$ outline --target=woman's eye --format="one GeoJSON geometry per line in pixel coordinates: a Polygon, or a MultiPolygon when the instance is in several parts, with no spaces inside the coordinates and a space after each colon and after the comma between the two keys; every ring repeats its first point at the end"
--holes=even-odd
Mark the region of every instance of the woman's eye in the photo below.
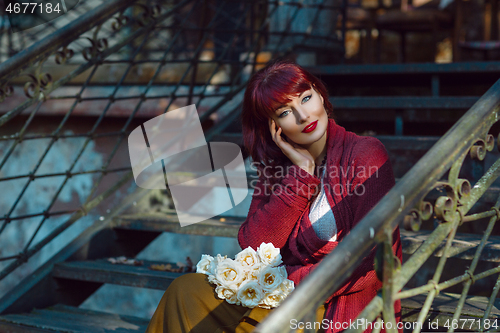
{"type": "Polygon", "coordinates": [[[313,95],[307,95],[309,96],[306,96],[302,99],[302,103],[306,103],[311,97],[313,95]]]}
{"type": "Polygon", "coordinates": [[[280,114],[279,117],[280,118],[285,117],[283,116],[289,115],[287,114],[291,111],[290,110],[286,110],[280,114]]]}

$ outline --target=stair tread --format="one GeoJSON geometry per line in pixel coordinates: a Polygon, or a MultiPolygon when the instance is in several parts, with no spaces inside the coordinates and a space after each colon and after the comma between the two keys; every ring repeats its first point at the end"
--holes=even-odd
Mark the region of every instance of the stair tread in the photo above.
{"type": "MultiPolygon", "coordinates": [[[[482,239],[483,235],[479,234],[473,234],[457,233],[452,244],[448,257],[458,258],[468,260],[472,260],[475,254],[477,247],[482,239]]],[[[431,234],[431,230],[424,230],[416,232],[408,231],[401,229],[401,234],[403,253],[410,255],[414,253],[427,238],[431,234]]],[[[500,236],[490,236],[481,254],[481,261],[500,262],[500,236]]],[[[446,241],[443,241],[434,253],[434,256],[441,257],[446,241]]]]}
{"type": "Polygon", "coordinates": [[[413,109],[467,109],[473,106],[476,101],[481,97],[477,96],[456,96],[442,97],[420,96],[402,96],[380,97],[364,97],[354,96],[352,97],[330,97],[329,99],[334,108],[343,109],[413,109]]]}
{"type": "Polygon", "coordinates": [[[445,64],[427,63],[392,64],[379,64],[375,65],[367,64],[344,66],[346,65],[322,65],[307,67],[310,72],[314,74],[323,76],[334,75],[366,75],[370,74],[387,75],[422,74],[450,74],[483,73],[500,72],[500,62],[495,61],[489,62],[461,62],[445,64]]]}
{"type": "Polygon", "coordinates": [[[83,281],[116,284],[137,287],[165,290],[175,278],[185,273],[153,270],[149,268],[152,264],[168,264],[163,262],[143,261],[142,265],[137,266],[121,264],[114,264],[104,259],[92,261],[76,261],[64,262],[56,264],[52,272],[52,277],[83,281]]]}
{"type": "Polygon", "coordinates": [[[0,329],[4,329],[10,332],[34,331],[39,332],[60,332],[75,333],[86,332],[99,333],[112,332],[117,333],[140,332],[144,332],[148,324],[148,320],[136,317],[86,310],[64,305],[58,305],[53,307],[41,310],[35,309],[31,313],[23,314],[13,314],[0,316],[0,329]],[[13,326],[18,326],[21,330],[15,330],[13,326]]]}
{"type": "Polygon", "coordinates": [[[478,50],[488,51],[489,50],[498,50],[500,47],[500,42],[498,41],[469,41],[467,42],[460,42],[459,45],[460,47],[478,50]]]}
{"type": "Polygon", "coordinates": [[[236,237],[240,226],[245,219],[236,217],[214,217],[202,222],[183,227],[180,226],[176,213],[157,213],[155,214],[140,214],[120,215],[114,219],[115,227],[127,229],[140,230],[160,231],[187,234],[215,236],[228,237],[236,237]]]}
{"type": "MultiPolygon", "coordinates": [[[[440,292],[434,299],[430,308],[430,310],[435,312],[453,314],[457,307],[458,301],[460,298],[460,294],[448,293],[440,292]]],[[[490,299],[484,296],[468,296],[464,304],[461,316],[482,317],[490,299]]],[[[402,307],[408,310],[409,309],[421,310],[427,297],[427,294],[423,294],[400,300],[402,307]]],[[[492,308],[489,316],[495,318],[500,317],[500,312],[498,309],[500,306],[500,299],[497,299],[492,308]]]]}
{"type": "Polygon", "coordinates": [[[36,309],[32,311],[50,311],[54,312],[72,314],[74,315],[91,316],[95,318],[99,318],[116,321],[125,320],[133,324],[140,325],[147,325],[148,320],[143,318],[127,315],[120,315],[112,313],[95,311],[94,310],[82,309],[77,307],[61,304],[57,304],[52,307],[40,310],[36,309]]]}

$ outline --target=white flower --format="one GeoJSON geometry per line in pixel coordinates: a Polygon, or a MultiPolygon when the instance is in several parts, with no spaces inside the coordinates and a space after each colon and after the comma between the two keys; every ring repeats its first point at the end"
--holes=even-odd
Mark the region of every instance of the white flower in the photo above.
{"type": "Polygon", "coordinates": [[[215,261],[213,257],[209,255],[203,254],[201,260],[197,263],[196,268],[197,268],[196,272],[204,274],[209,275],[213,274],[212,267],[212,262],[215,261]]]}
{"type": "Polygon", "coordinates": [[[290,294],[295,288],[294,286],[294,282],[290,280],[287,279],[283,281],[279,288],[286,295],[290,294]]]}
{"type": "Polygon", "coordinates": [[[278,268],[280,273],[284,279],[287,279],[288,275],[286,269],[286,267],[284,266],[279,266],[278,268]]]}
{"type": "Polygon", "coordinates": [[[214,284],[218,286],[220,286],[221,285],[216,276],[214,275],[208,275],[208,279],[209,283],[214,284]]]}
{"type": "Polygon", "coordinates": [[[267,266],[262,268],[257,277],[258,282],[262,287],[264,291],[268,292],[272,291],[280,286],[284,279],[278,267],[267,266]]]}
{"type": "Polygon", "coordinates": [[[222,256],[219,254],[217,254],[217,255],[211,263],[211,270],[212,274],[215,274],[217,266],[223,261],[226,259],[227,259],[227,255],[223,256],[222,256]]]}
{"type": "Polygon", "coordinates": [[[256,251],[253,248],[249,247],[240,252],[235,256],[235,260],[241,263],[243,267],[247,270],[252,269],[255,265],[259,265],[261,263],[256,251]]]}
{"type": "Polygon", "coordinates": [[[257,280],[258,276],[258,275],[264,266],[263,266],[260,264],[256,265],[254,265],[251,270],[247,270],[246,273],[246,279],[249,280],[257,280]]]}
{"type": "Polygon", "coordinates": [[[275,248],[273,244],[271,243],[263,243],[258,247],[257,252],[262,263],[267,264],[265,265],[277,266],[281,264],[282,263],[281,256],[279,248],[275,248]]]}
{"type": "Polygon", "coordinates": [[[243,306],[251,308],[258,306],[264,296],[264,293],[257,281],[253,280],[245,283],[241,286],[237,293],[237,297],[243,306]]]}
{"type": "Polygon", "coordinates": [[[236,290],[246,277],[243,267],[240,263],[231,259],[227,258],[220,262],[217,266],[215,270],[214,274],[220,285],[236,290]]]}
{"type": "Polygon", "coordinates": [[[228,303],[232,304],[236,304],[239,305],[240,303],[238,299],[237,298],[237,293],[235,290],[221,286],[217,286],[215,290],[215,291],[217,295],[220,299],[225,299],[228,303]]]}
{"type": "Polygon", "coordinates": [[[215,259],[217,264],[218,264],[226,259],[227,259],[227,255],[223,256],[222,256],[219,254],[218,253],[215,259]]]}
{"type": "Polygon", "coordinates": [[[280,290],[281,289],[277,289],[273,291],[265,294],[260,304],[259,305],[260,307],[268,309],[276,307],[281,304],[286,297],[287,295],[280,290]]]}
{"type": "Polygon", "coordinates": [[[209,282],[216,285],[215,291],[218,298],[225,299],[228,303],[253,308],[257,306],[268,309],[276,307],[294,290],[294,282],[287,279],[288,275],[285,266],[279,266],[282,262],[280,250],[276,248],[270,243],[262,243],[256,251],[249,247],[236,255],[234,260],[218,254],[215,258],[209,255],[203,255],[197,266],[197,273],[207,274],[209,282]]]}
{"type": "Polygon", "coordinates": [[[217,255],[214,259],[212,263],[212,264],[214,268],[227,258],[227,255],[223,256],[222,256],[219,254],[217,254],[217,255]]]}

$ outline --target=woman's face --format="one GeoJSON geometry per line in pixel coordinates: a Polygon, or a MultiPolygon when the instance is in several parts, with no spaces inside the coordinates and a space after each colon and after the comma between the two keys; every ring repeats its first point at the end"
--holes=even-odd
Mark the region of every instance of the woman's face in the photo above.
{"type": "Polygon", "coordinates": [[[317,141],[325,135],[328,124],[328,117],[323,104],[324,100],[322,96],[312,88],[303,92],[297,96],[291,96],[291,101],[285,105],[277,108],[272,116],[278,126],[282,128],[282,133],[290,140],[306,148],[313,143],[317,141]]]}

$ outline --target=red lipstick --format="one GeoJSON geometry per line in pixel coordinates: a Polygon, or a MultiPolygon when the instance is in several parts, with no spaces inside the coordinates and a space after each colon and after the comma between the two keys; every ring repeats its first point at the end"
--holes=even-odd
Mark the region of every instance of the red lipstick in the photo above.
{"type": "Polygon", "coordinates": [[[317,120],[313,122],[307,126],[301,131],[304,133],[309,133],[315,130],[315,129],[317,125],[318,120],[317,120]]]}

